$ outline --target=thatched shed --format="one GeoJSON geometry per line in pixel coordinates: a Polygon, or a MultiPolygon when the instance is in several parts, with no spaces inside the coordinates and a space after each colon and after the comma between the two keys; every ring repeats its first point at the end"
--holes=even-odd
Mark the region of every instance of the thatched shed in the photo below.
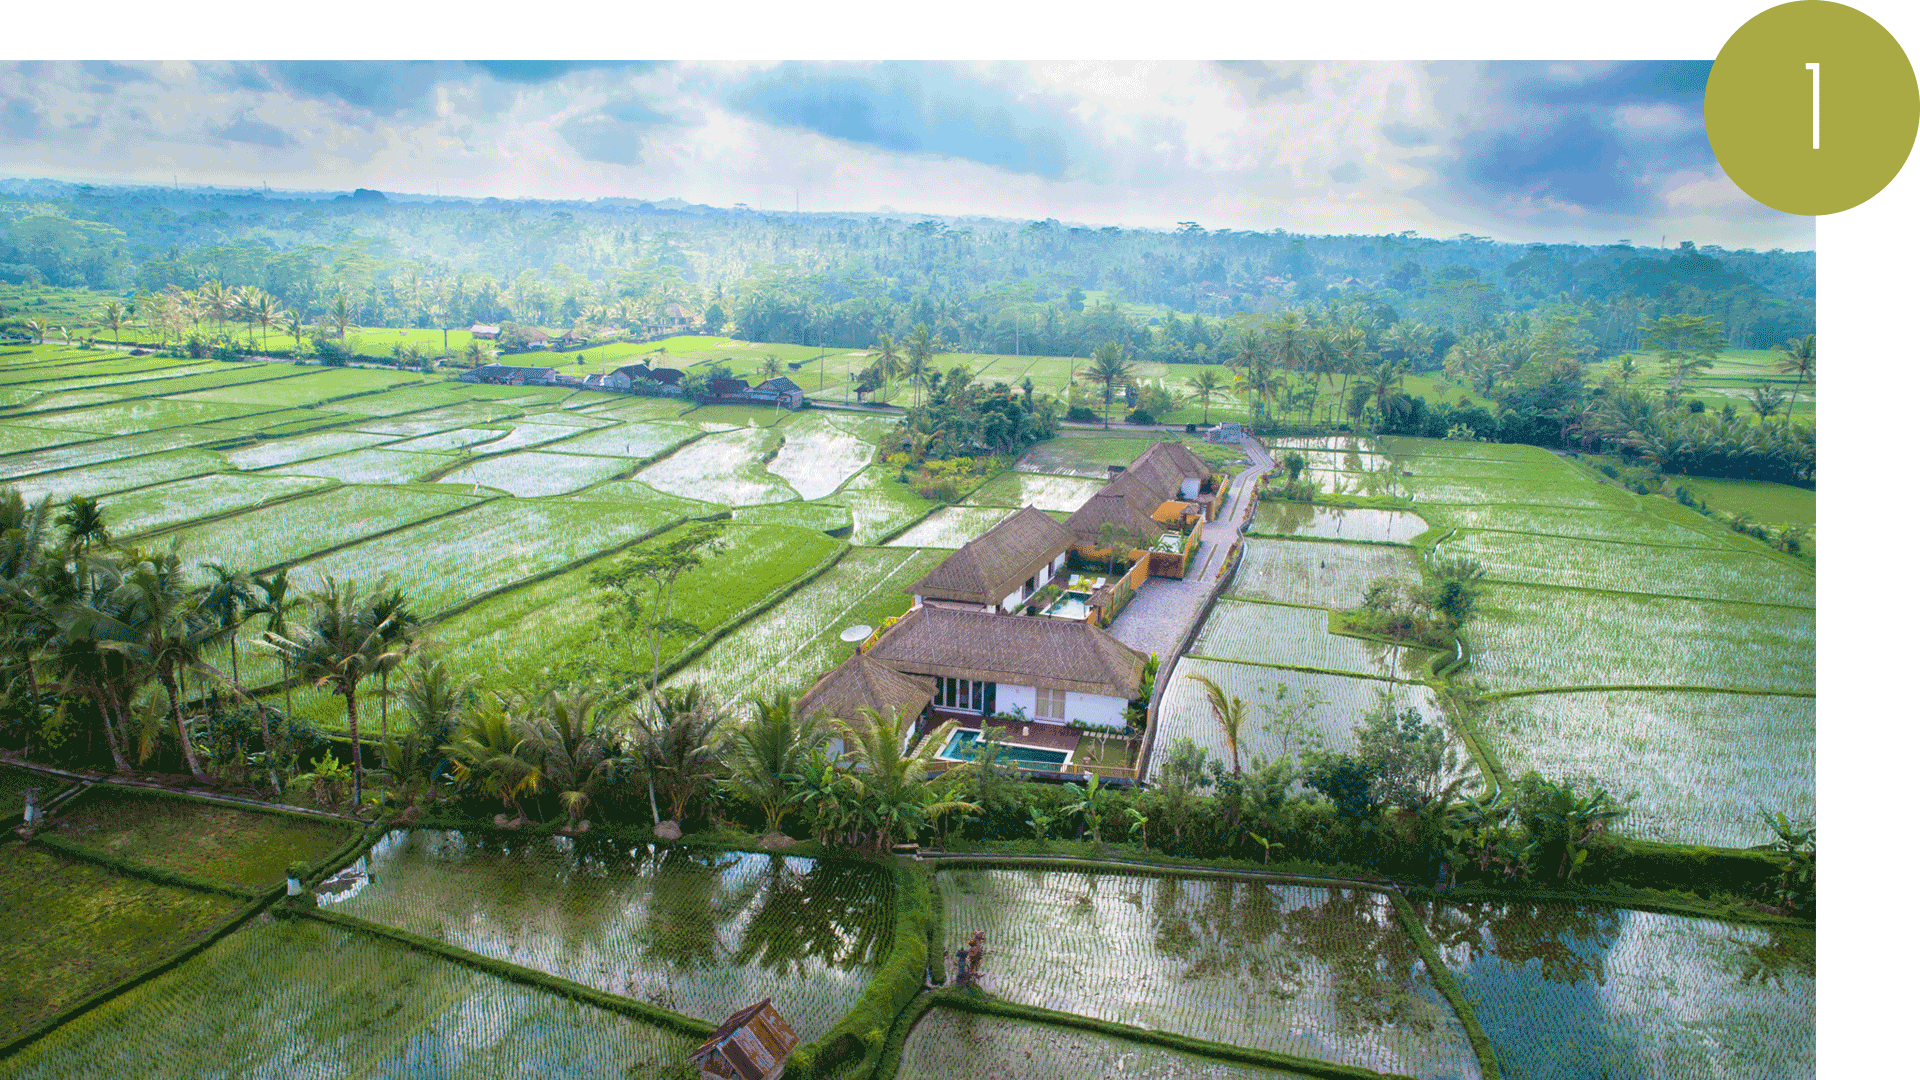
{"type": "Polygon", "coordinates": [[[820,678],[793,706],[794,716],[803,717],[817,712],[852,725],[865,726],[863,709],[869,709],[886,718],[897,712],[910,721],[917,719],[932,703],[933,689],[930,679],[905,674],[863,652],[858,652],[820,678]]]}
{"type": "Polygon", "coordinates": [[[1045,583],[1042,574],[1049,578],[1063,563],[1064,554],[1075,544],[1075,534],[1041,510],[1028,505],[960,548],[926,574],[907,591],[924,599],[947,600],[989,607],[1002,607],[1011,596],[1016,603],[1045,583]]]}

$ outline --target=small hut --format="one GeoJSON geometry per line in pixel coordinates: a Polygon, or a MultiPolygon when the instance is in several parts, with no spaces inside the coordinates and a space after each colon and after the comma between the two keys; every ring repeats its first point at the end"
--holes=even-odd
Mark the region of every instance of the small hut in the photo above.
{"type": "MultiPolygon", "coordinates": [[[[856,653],[824,675],[793,705],[793,714],[800,718],[817,712],[863,729],[866,723],[862,709],[870,709],[884,718],[897,713],[908,721],[917,723],[933,702],[933,683],[931,679],[907,675],[875,660],[863,651],[856,653]]],[[[844,740],[836,733],[829,741],[829,751],[836,756],[845,751],[844,740]]]]}
{"type": "Polygon", "coordinates": [[[722,1022],[713,1034],[686,1059],[699,1067],[702,1080],[778,1080],[798,1042],[797,1036],[767,998],[741,1009],[722,1022]]]}

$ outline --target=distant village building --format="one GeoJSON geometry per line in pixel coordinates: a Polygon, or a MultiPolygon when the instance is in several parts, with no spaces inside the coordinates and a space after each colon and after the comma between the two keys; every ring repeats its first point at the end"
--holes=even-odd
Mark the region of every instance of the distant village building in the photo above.
{"type": "Polygon", "coordinates": [[[756,403],[784,406],[788,408],[798,408],[804,405],[804,393],[801,387],[791,379],[785,376],[779,376],[763,382],[748,392],[747,398],[756,403]]]}
{"type": "Polygon", "coordinates": [[[484,340],[493,340],[497,338],[501,330],[498,326],[475,324],[470,327],[470,333],[473,338],[484,340]]]}
{"type": "Polygon", "coordinates": [[[767,998],[731,1014],[686,1060],[699,1068],[702,1080],[779,1080],[799,1038],[767,998]]]}

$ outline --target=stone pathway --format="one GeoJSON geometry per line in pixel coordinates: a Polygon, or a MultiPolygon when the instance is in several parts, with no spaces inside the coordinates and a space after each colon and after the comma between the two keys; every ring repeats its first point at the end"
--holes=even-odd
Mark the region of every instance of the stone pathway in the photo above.
{"type": "Polygon", "coordinates": [[[1179,581],[1150,576],[1109,629],[1116,637],[1130,647],[1161,656],[1163,666],[1170,666],[1193,623],[1197,620],[1229,550],[1242,531],[1247,504],[1253,497],[1255,479],[1273,465],[1272,459],[1252,438],[1242,442],[1254,464],[1236,476],[1229,488],[1230,503],[1221,516],[1203,526],[1201,542],[1190,565],[1187,577],[1179,581]]]}

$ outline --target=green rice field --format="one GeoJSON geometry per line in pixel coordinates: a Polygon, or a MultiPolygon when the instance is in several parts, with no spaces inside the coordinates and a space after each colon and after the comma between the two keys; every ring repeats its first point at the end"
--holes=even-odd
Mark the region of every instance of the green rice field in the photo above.
{"type": "Polygon", "coordinates": [[[995,477],[975,490],[965,501],[969,505],[1019,508],[1031,505],[1043,510],[1073,512],[1104,487],[1105,481],[1086,477],[1053,475],[1020,471],[1011,471],[995,477]]]}
{"type": "Polygon", "coordinates": [[[1605,908],[1516,903],[1421,906],[1428,929],[1495,1048],[1503,1076],[1519,1080],[1551,1080],[1606,1076],[1630,1080],[1680,1080],[1693,1077],[1762,1078],[1814,1075],[1814,943],[1812,930],[1740,926],[1698,918],[1605,908]]]}
{"type": "Polygon", "coordinates": [[[955,506],[938,510],[889,542],[889,546],[916,548],[935,548],[956,549],[987,531],[1011,515],[1013,511],[1004,507],[955,506]]]}
{"type": "Polygon", "coordinates": [[[1400,648],[1379,642],[1329,634],[1326,610],[1221,599],[1187,654],[1192,657],[1319,669],[1417,681],[1425,677],[1433,652],[1408,647],[1400,648]]]}
{"type": "Polygon", "coordinates": [[[447,962],[373,937],[306,920],[282,921],[263,916],[181,965],[85,1014],[0,1064],[0,1077],[37,1080],[92,1075],[218,1078],[379,1076],[423,1080],[484,1080],[655,1076],[685,1057],[696,1041],[605,1010],[447,962]]]}
{"type": "Polygon", "coordinates": [[[55,830],[62,838],[112,856],[176,872],[192,874],[248,889],[266,888],[284,879],[287,864],[298,861],[321,863],[351,838],[356,828],[348,822],[305,818],[135,792],[94,788],[63,805],[55,830]]]}
{"type": "Polygon", "coordinates": [[[984,989],[1012,1001],[1221,1042],[1426,1078],[1479,1077],[1479,1067],[1459,1020],[1435,989],[1414,945],[1383,896],[1339,889],[1092,872],[948,869],[937,874],[949,952],[975,930],[985,930],[994,950],[984,989]]]}
{"type": "Polygon", "coordinates": [[[383,839],[368,857],[369,880],[338,897],[322,898],[328,909],[398,928],[716,1023],[741,1006],[771,994],[802,1041],[818,1037],[859,997],[873,967],[891,951],[893,902],[889,877],[873,865],[739,853],[703,855],[676,848],[658,854],[609,843],[551,838],[504,841],[437,830],[402,830],[383,839]]]}
{"type": "Polygon", "coordinates": [[[1269,500],[1260,502],[1247,529],[1248,535],[1274,537],[1278,536],[1334,540],[1348,540],[1406,544],[1428,530],[1428,523],[1418,515],[1404,511],[1331,507],[1288,501],[1269,500]]]}
{"type": "Polygon", "coordinates": [[[1337,608],[1357,608],[1366,585],[1379,578],[1392,578],[1411,583],[1420,579],[1412,550],[1385,546],[1344,544],[1336,542],[1263,540],[1251,539],[1244,544],[1241,563],[1229,595],[1237,598],[1337,608]]]}
{"type": "Polygon", "coordinates": [[[1077,1030],[972,1013],[952,1008],[935,1008],[919,1021],[906,1041],[897,1077],[901,1080],[943,1080],[963,1076],[979,1080],[1024,1080],[1031,1077],[1097,1076],[1106,1080],[1294,1080],[1295,1074],[1230,1063],[1077,1030]]]}

